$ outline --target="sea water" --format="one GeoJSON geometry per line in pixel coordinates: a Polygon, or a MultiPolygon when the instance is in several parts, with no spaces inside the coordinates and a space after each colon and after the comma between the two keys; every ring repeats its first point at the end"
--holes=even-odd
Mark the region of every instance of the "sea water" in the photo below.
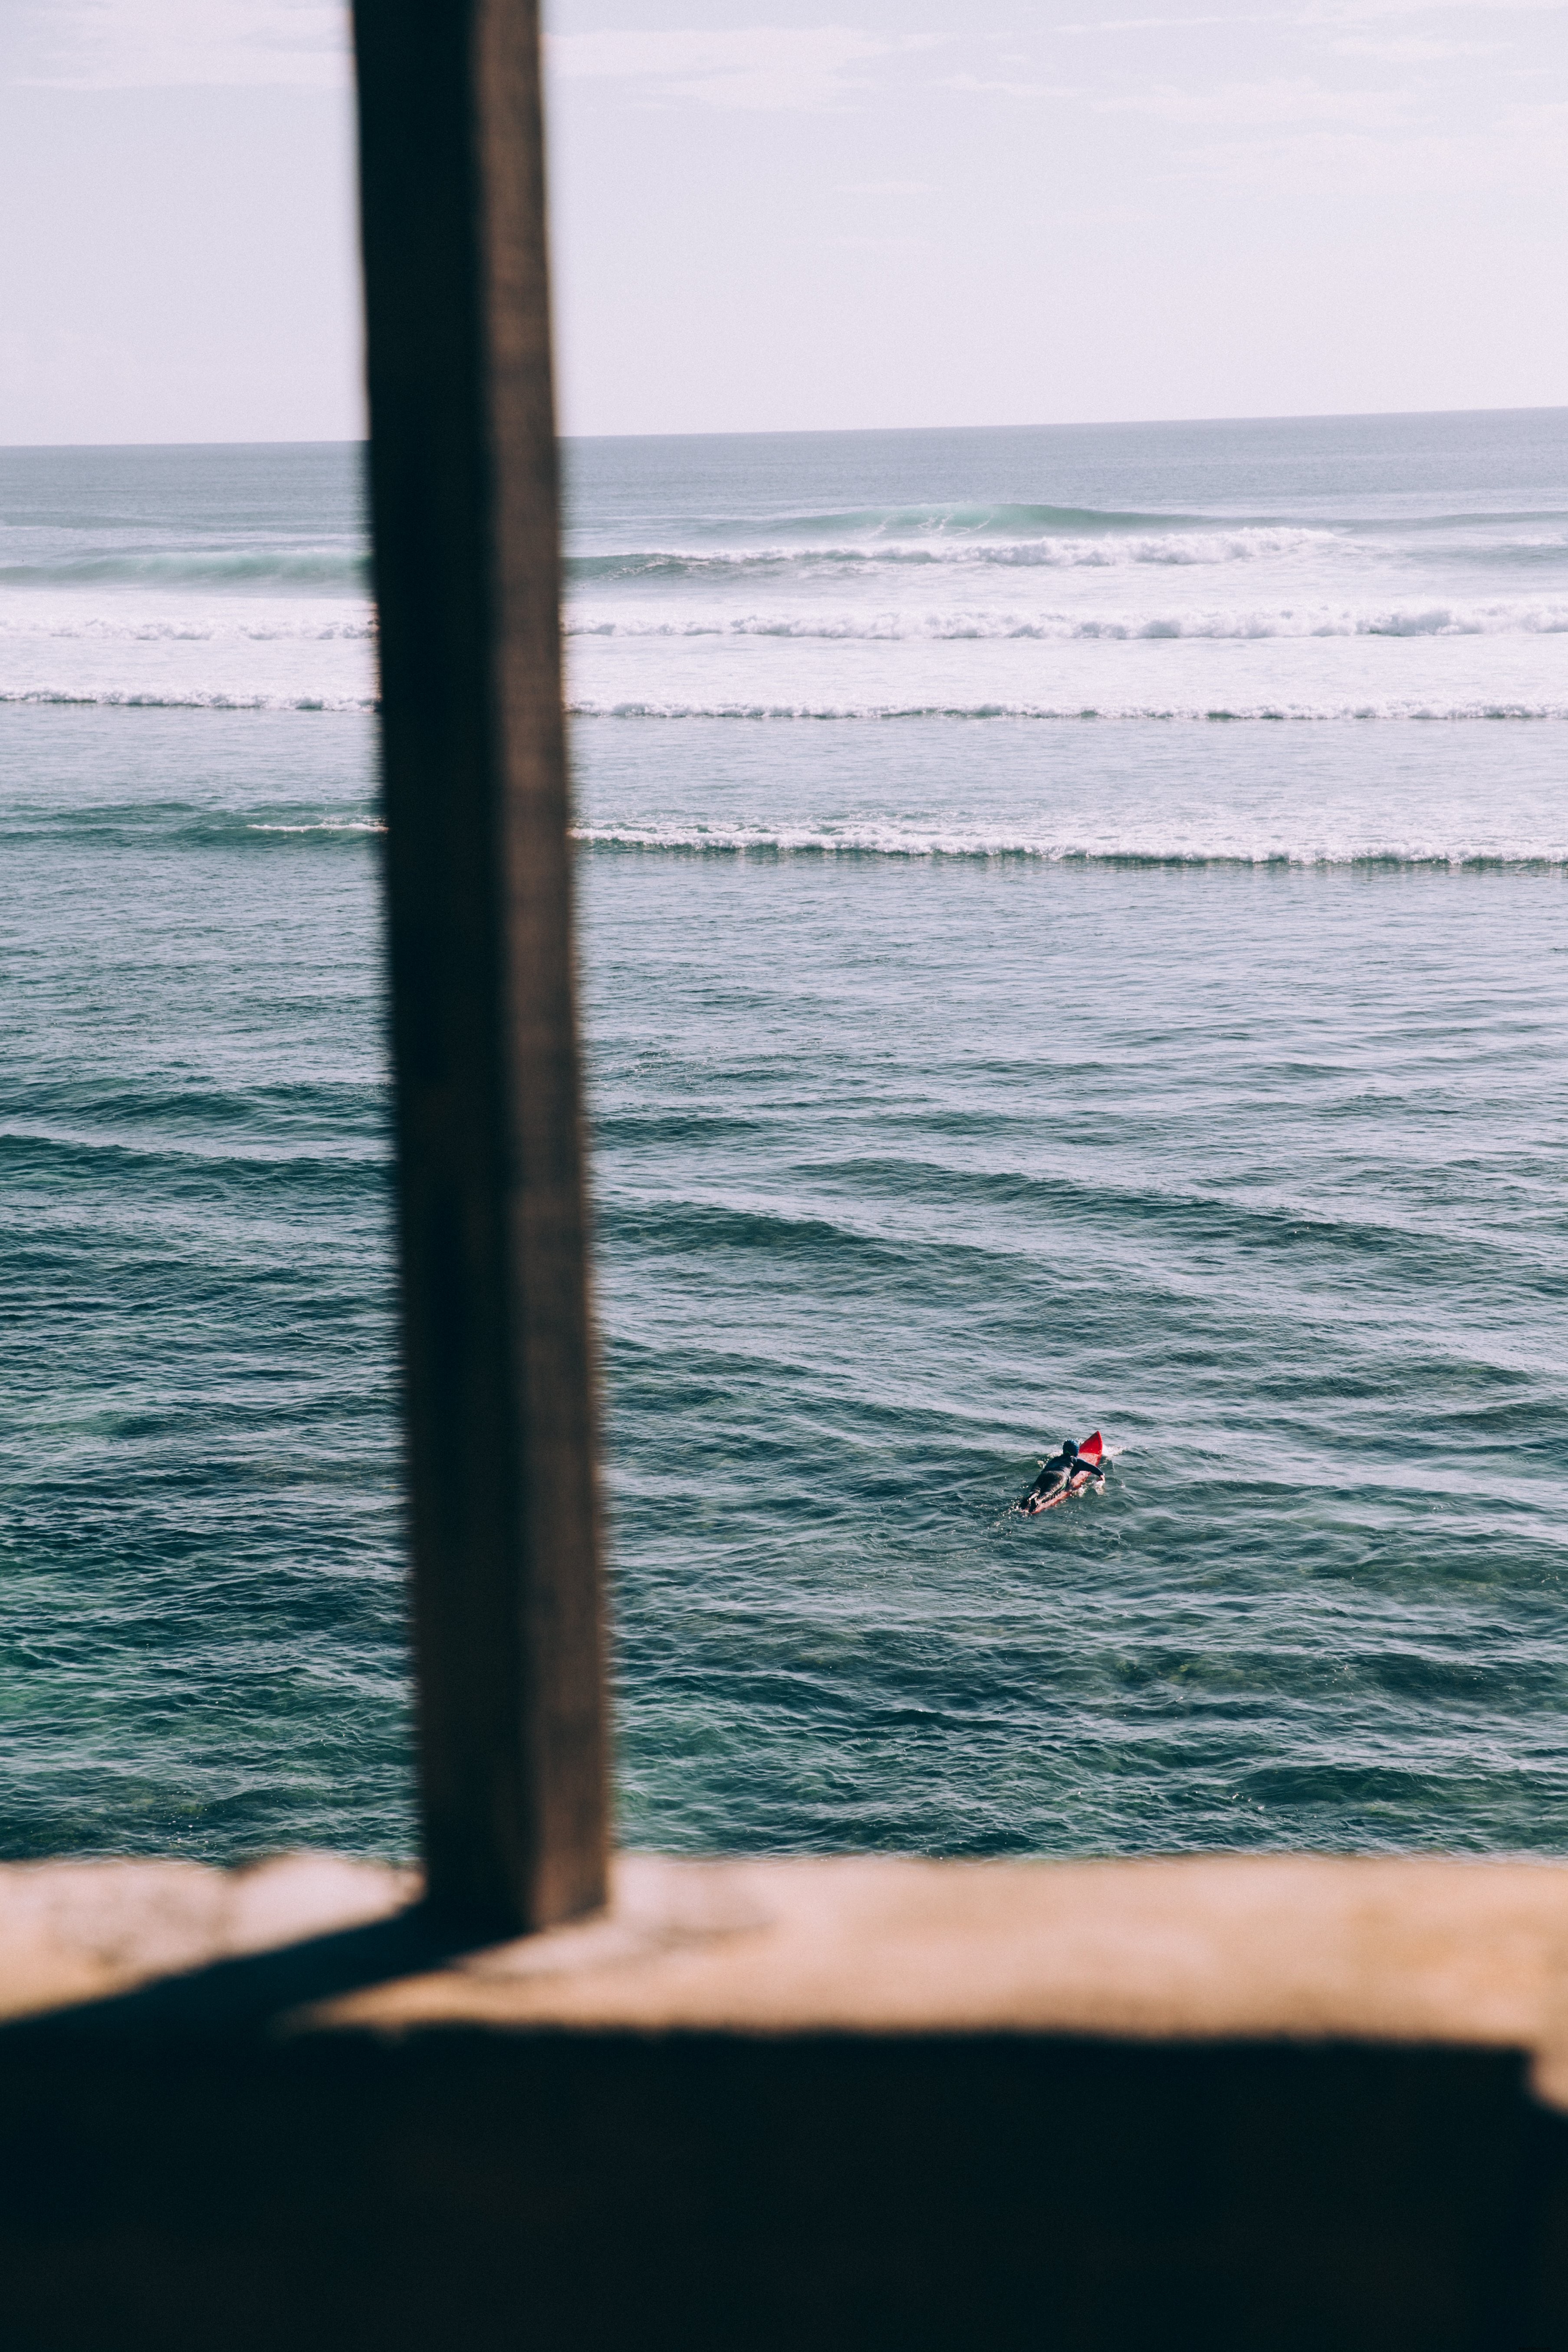
{"type": "MultiPolygon", "coordinates": [[[[595,442],[569,449],[568,633],[613,1568],[622,1834],[664,1847],[1072,1853],[1221,1845],[1560,1851],[1568,1841],[1568,413],[1197,425],[595,442]],[[1027,1523],[1007,1512],[1047,1449],[1100,1426],[1118,1456],[1105,1494],[1027,1523]]],[[[0,454],[0,831],[4,836],[0,1461],[0,1853],[180,1850],[217,1859],[307,1841],[399,1854],[412,1846],[370,608],[356,451],[300,447],[0,454]]]]}

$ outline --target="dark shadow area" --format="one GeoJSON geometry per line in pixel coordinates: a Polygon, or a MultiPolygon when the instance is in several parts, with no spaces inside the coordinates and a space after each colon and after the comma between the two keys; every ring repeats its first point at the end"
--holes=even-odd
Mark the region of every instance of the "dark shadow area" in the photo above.
{"type": "Polygon", "coordinates": [[[139,1986],[130,1990],[21,2019],[0,2027],[0,2050],[65,2038],[164,2036],[185,2040],[259,2032],[293,2009],[430,1970],[497,1940],[494,1930],[422,1902],[385,1919],[215,1962],[139,1986]]]}
{"type": "MultiPolygon", "coordinates": [[[[356,2030],[39,2038],[0,2044],[0,2257],[6,2352],[525,2352],[550,2346],[595,2352],[668,2341],[696,2352],[1559,2352],[1568,2335],[1568,2122],[1531,2100],[1519,2052],[1334,2044],[1155,2044],[1010,2035],[654,2033],[436,2025],[393,2035],[356,2030]]],[[[267,1985],[289,1999],[344,1978],[294,1952],[267,1985]]],[[[415,1948],[395,1931],[383,1963],[415,1948]]]]}

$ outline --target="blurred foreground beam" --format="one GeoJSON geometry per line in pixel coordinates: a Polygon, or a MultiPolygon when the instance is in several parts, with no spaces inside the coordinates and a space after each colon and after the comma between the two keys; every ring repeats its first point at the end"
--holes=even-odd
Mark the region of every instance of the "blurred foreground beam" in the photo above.
{"type": "Polygon", "coordinates": [[[606,1833],[605,1734],[558,609],[558,523],[537,22],[532,0],[358,0],[355,14],[376,585],[378,595],[419,1744],[428,1886],[435,1904],[510,1931],[539,1929],[604,1901],[606,1833]]]}
{"type": "Polygon", "coordinates": [[[1521,1864],[1244,1854],[1094,1864],[938,1864],[879,1856],[722,1864],[623,1856],[610,1909],[555,1933],[465,1949],[396,1873],[322,1854],[226,1874],[171,1861],[0,1867],[0,2341],[15,2352],[432,2352],[613,2351],[666,2335],[693,2352],[1563,2352],[1568,2318],[1568,1869],[1521,1864]]]}

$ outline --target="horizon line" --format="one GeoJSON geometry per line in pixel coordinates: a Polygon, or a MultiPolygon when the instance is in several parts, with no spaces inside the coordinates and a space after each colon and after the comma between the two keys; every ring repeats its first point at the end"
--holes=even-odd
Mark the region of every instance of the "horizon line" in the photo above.
{"type": "MultiPolygon", "coordinates": [[[[1268,411],[1246,415],[1108,418],[958,425],[740,427],[558,434],[559,443],[626,441],[807,439],[903,435],[1121,431],[1171,427],[1464,417],[1568,415],[1568,403],[1527,404],[1479,407],[1268,411]]],[[[31,452],[366,447],[369,435],[350,436],[299,436],[274,437],[46,442],[34,440],[0,443],[0,454],[31,452]]]]}

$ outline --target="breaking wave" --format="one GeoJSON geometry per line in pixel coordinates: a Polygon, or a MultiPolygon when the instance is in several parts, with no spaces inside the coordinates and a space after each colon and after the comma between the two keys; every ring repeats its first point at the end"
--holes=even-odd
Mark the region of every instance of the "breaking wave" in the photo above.
{"type": "Polygon", "coordinates": [[[1449,704],[1415,697],[1314,704],[1266,700],[1222,705],[1136,702],[1086,705],[1016,700],[988,700],[971,703],[714,701],[702,704],[675,701],[575,699],[568,706],[572,716],[582,719],[853,721],[920,719],[1067,721],[1071,720],[1144,720],[1207,722],[1377,720],[1456,721],[1471,720],[1546,721],[1568,719],[1568,700],[1472,700],[1449,704]]]}
{"type": "Polygon", "coordinates": [[[567,582],[601,584],[619,581],[723,580],[838,570],[861,574],[878,568],[939,567],[1095,569],[1132,565],[1217,565],[1346,546],[1343,534],[1306,525],[1208,525],[1186,530],[1133,532],[1120,537],[1072,535],[1057,538],[996,541],[966,537],[869,541],[861,544],[828,540],[795,547],[775,541],[753,548],[713,550],[637,550],[568,556],[564,567],[567,582]]]}
{"type": "Polygon", "coordinates": [[[198,588],[207,592],[277,590],[290,593],[369,594],[372,581],[369,555],[356,547],[236,551],[191,549],[102,551],[78,557],[57,556],[24,562],[0,562],[0,589],[48,588],[72,590],[99,585],[157,590],[198,588]]]}
{"type": "Polygon", "coordinates": [[[248,833],[265,835],[308,836],[321,835],[385,835],[385,821],[377,816],[357,815],[340,815],[291,821],[246,820],[244,829],[248,833]]]}
{"type": "MultiPolygon", "coordinates": [[[[763,535],[786,541],[853,536],[904,538],[920,535],[948,535],[955,538],[1039,536],[1057,534],[1118,536],[1138,531],[1205,527],[1215,520],[1199,513],[1115,509],[1018,501],[988,502],[937,500],[844,509],[813,509],[766,516],[724,515],[690,518],[687,527],[693,538],[732,539],[763,535]]],[[[1245,519],[1267,528],[1273,519],[1245,519]]]]}
{"type": "Polygon", "coordinates": [[[196,688],[142,690],[85,686],[79,690],[58,688],[0,688],[0,706],[24,706],[248,711],[373,712],[379,708],[378,697],[361,695],[226,691],[196,688]]]}
{"type": "Polygon", "coordinates": [[[833,642],[978,641],[1108,642],[1184,638],[1210,640],[1333,637],[1401,637],[1568,634],[1568,602],[1465,606],[1436,601],[1418,605],[1362,611],[1320,606],[1302,609],[1088,615],[977,612],[752,614],[671,621],[586,614],[567,618],[566,635],[585,638],[680,639],[738,636],[833,642]]]}
{"type": "Polygon", "coordinates": [[[281,617],[276,614],[253,620],[213,617],[209,614],[185,616],[109,615],[93,613],[63,618],[58,611],[46,614],[0,614],[0,639],[127,644],[355,642],[374,640],[378,633],[374,614],[319,620],[303,617],[281,617]]]}
{"type": "Polygon", "coordinates": [[[1069,840],[1050,840],[1019,832],[987,832],[875,821],[832,825],[767,826],[665,824],[580,826],[572,837],[589,850],[653,853],[689,857],[948,860],[1124,868],[1356,869],[1438,872],[1568,872],[1568,843],[1502,853],[1481,845],[1420,845],[1359,846],[1304,843],[1293,845],[1169,845],[1131,843],[1085,847],[1069,840]]]}

